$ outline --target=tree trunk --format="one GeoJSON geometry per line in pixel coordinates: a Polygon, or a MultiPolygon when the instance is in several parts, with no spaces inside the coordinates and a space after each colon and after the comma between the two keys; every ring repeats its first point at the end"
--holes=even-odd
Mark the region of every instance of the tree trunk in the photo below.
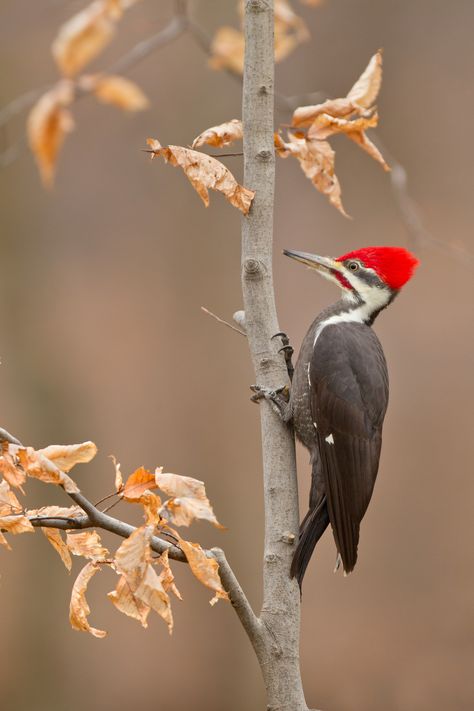
{"type": "MultiPolygon", "coordinates": [[[[274,183],[275,163],[273,132],[274,98],[273,0],[245,0],[245,59],[243,93],[244,156],[244,185],[256,191],[250,214],[242,220],[242,284],[248,340],[258,384],[273,388],[282,387],[288,380],[284,358],[278,353],[279,341],[270,338],[279,331],[274,298],[272,267],[274,183]]],[[[260,405],[261,417],[265,514],[265,533],[263,579],[264,592],[261,616],[261,636],[256,648],[267,692],[267,709],[282,711],[307,711],[302,687],[299,664],[300,595],[297,582],[289,576],[290,562],[298,535],[299,519],[294,441],[293,432],[278,417],[267,403],[262,401],[260,405]]]]}

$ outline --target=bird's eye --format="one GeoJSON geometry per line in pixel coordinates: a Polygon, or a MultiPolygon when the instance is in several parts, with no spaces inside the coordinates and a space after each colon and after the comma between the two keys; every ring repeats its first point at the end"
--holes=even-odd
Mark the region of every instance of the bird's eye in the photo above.
{"type": "Polygon", "coordinates": [[[359,268],[359,264],[356,262],[350,262],[348,266],[350,270],[354,272],[358,270],[359,268]]]}

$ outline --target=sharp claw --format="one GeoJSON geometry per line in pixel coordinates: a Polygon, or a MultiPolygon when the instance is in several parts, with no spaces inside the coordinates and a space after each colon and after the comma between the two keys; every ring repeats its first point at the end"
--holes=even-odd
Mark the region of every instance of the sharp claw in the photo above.
{"type": "Polygon", "coordinates": [[[287,334],[284,332],[277,332],[271,337],[271,341],[272,340],[277,337],[287,337],[287,334]]]}
{"type": "Polygon", "coordinates": [[[288,351],[288,352],[291,356],[294,352],[294,350],[292,346],[288,344],[283,346],[278,350],[278,353],[280,353],[283,351],[288,351]]]}

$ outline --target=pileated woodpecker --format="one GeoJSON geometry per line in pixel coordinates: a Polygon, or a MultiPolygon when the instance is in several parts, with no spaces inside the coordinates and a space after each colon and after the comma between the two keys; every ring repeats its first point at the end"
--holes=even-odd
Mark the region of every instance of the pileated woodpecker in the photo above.
{"type": "Polygon", "coordinates": [[[341,299],[321,312],[311,325],[303,341],[294,372],[289,397],[286,389],[274,391],[253,385],[255,402],[263,397],[271,401],[285,421],[292,422],[297,437],[310,452],[312,469],[309,509],[301,524],[298,544],[292,561],[291,572],[301,585],[307,566],[318,541],[330,522],[337,550],[336,570],[341,561],[345,574],[350,573],[356,564],[360,524],[371,498],[378,469],[381,446],[382,426],[388,403],[388,377],[385,357],[380,343],[371,326],[378,314],[391,303],[402,287],[411,277],[419,261],[407,250],[397,247],[366,247],[334,259],[285,249],[284,254],[308,266],[338,285],[344,291],[341,299]]]}

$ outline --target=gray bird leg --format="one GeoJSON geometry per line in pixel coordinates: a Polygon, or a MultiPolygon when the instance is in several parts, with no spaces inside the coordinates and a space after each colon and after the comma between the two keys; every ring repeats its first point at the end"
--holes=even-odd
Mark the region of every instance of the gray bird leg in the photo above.
{"type": "Polygon", "coordinates": [[[281,337],[282,346],[278,352],[284,352],[285,360],[290,381],[292,381],[293,376],[294,372],[294,367],[292,362],[292,358],[294,351],[293,347],[291,346],[289,338],[285,332],[278,332],[272,336],[272,340],[277,337],[281,337]]]}
{"type": "Polygon", "coordinates": [[[256,403],[263,399],[267,400],[271,404],[273,409],[281,418],[284,422],[288,422],[291,418],[291,412],[289,402],[289,389],[287,385],[275,390],[257,385],[251,385],[250,388],[255,394],[250,399],[256,403]]]}

